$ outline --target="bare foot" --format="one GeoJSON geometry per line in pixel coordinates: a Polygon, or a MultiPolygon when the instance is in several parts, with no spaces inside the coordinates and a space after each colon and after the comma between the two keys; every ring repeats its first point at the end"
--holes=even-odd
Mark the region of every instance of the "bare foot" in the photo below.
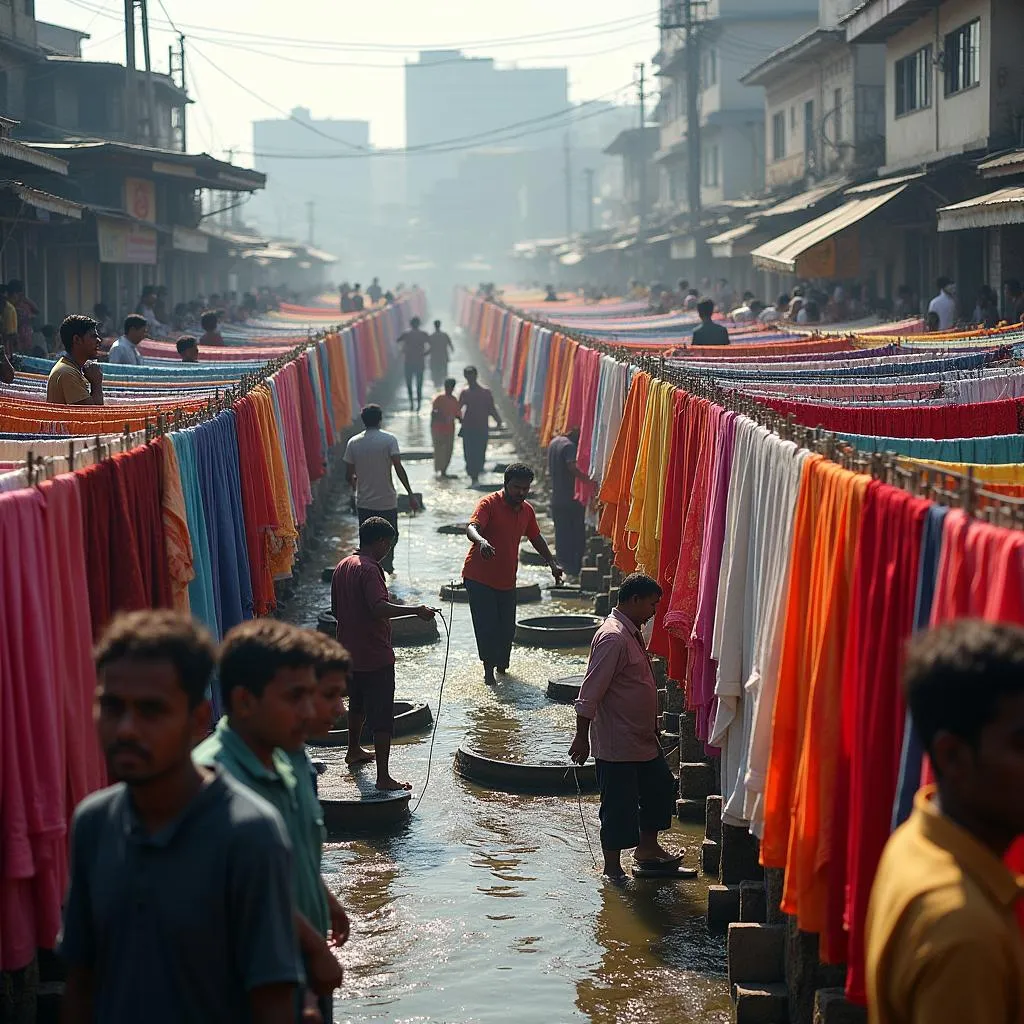
{"type": "Polygon", "coordinates": [[[485,685],[495,686],[496,682],[493,670],[489,669],[485,671],[485,685]]]}
{"type": "Polygon", "coordinates": [[[406,783],[400,782],[389,776],[383,780],[378,779],[376,783],[376,789],[384,792],[411,791],[412,787],[411,783],[406,783]]]}
{"type": "Polygon", "coordinates": [[[372,762],[375,758],[375,754],[360,747],[354,750],[349,750],[345,759],[346,763],[350,766],[356,766],[372,762]]]}

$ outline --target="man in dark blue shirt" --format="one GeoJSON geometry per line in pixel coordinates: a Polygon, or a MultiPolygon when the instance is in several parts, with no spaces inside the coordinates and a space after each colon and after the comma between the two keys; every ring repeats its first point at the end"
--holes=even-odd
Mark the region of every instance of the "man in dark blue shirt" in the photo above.
{"type": "Polygon", "coordinates": [[[70,883],[59,950],[69,968],[62,1012],[62,1024],[182,1024],[290,1024],[296,1017],[297,987],[304,980],[293,916],[289,842],[280,817],[269,804],[219,770],[197,767],[191,757],[192,746],[210,727],[210,706],[205,697],[215,660],[210,639],[186,617],[162,610],[122,615],[110,627],[97,648],[97,728],[114,786],[91,795],[77,807],[72,826],[70,883]]]}
{"type": "Polygon", "coordinates": [[[693,332],[692,346],[722,346],[731,344],[727,329],[724,326],[713,321],[714,303],[711,299],[705,299],[698,304],[697,311],[702,323],[693,332]]]}

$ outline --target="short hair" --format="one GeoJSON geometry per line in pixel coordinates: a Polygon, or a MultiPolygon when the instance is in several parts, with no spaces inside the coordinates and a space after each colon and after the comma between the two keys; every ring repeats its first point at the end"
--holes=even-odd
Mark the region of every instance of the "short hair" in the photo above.
{"type": "Polygon", "coordinates": [[[359,534],[360,546],[364,548],[383,540],[396,540],[398,535],[394,526],[387,520],[379,516],[373,516],[365,520],[359,527],[359,534]]]}
{"type": "Polygon", "coordinates": [[[224,707],[230,711],[232,690],[240,686],[259,698],[279,670],[313,667],[317,664],[319,657],[318,649],[303,629],[277,619],[261,618],[246,621],[231,629],[221,645],[218,656],[220,693],[224,707]]]}
{"type": "Polygon", "coordinates": [[[449,377],[444,380],[444,386],[454,388],[457,384],[457,380],[453,377],[449,377]]]}
{"type": "Polygon", "coordinates": [[[944,276],[940,276],[937,281],[937,287],[939,291],[943,290],[948,286],[954,282],[948,277],[944,276]]]}
{"type": "Polygon", "coordinates": [[[361,409],[361,419],[365,427],[379,427],[383,418],[383,410],[378,404],[369,404],[361,409]]]}
{"type": "Polygon", "coordinates": [[[709,318],[713,315],[715,306],[713,300],[709,299],[705,299],[697,304],[697,311],[699,315],[704,318],[709,318]]]}
{"type": "Polygon", "coordinates": [[[532,483],[535,477],[533,469],[529,466],[523,463],[512,463],[505,468],[504,475],[504,482],[506,485],[513,480],[520,480],[532,483]]]}
{"type": "Polygon", "coordinates": [[[1024,694],[1024,629],[1016,625],[963,619],[917,634],[909,643],[903,673],[903,686],[914,729],[930,754],[936,735],[947,731],[974,745],[985,727],[997,717],[999,700],[1024,694]]]}
{"type": "Polygon", "coordinates": [[[97,331],[100,325],[95,319],[84,314],[69,314],[60,325],[60,337],[65,350],[70,353],[73,347],[74,337],[87,334],[91,331],[97,331]]]}
{"type": "Polygon", "coordinates": [[[464,374],[471,374],[478,375],[478,371],[476,365],[469,365],[464,368],[464,374]]]}
{"type": "Polygon", "coordinates": [[[619,604],[624,604],[635,598],[644,598],[656,595],[661,596],[663,592],[661,587],[654,578],[642,573],[636,572],[626,576],[619,588],[617,600],[619,604]]]}
{"type": "Polygon", "coordinates": [[[790,301],[790,297],[788,293],[783,293],[778,296],[777,302],[777,306],[788,305],[790,301]]]}
{"type": "Polygon", "coordinates": [[[179,355],[184,355],[190,348],[198,346],[198,342],[195,336],[189,335],[184,335],[177,340],[176,348],[179,355]]]}
{"type": "Polygon", "coordinates": [[[418,329],[421,325],[421,321],[419,317],[413,317],[410,321],[410,326],[414,329],[418,329]]]}
{"type": "Polygon", "coordinates": [[[126,336],[131,329],[141,329],[147,327],[148,322],[143,316],[136,314],[131,314],[125,318],[123,325],[123,331],[126,336]]]}
{"type": "Polygon", "coordinates": [[[97,672],[122,659],[169,662],[174,667],[181,687],[187,696],[189,709],[194,709],[206,699],[215,663],[215,653],[212,638],[205,628],[186,615],[168,610],[143,610],[116,616],[103,633],[94,651],[94,658],[97,672]]]}
{"type": "Polygon", "coordinates": [[[351,658],[347,650],[339,643],[330,637],[323,634],[310,631],[310,639],[318,649],[320,657],[315,667],[317,678],[319,679],[333,672],[348,674],[351,670],[352,665],[351,658]]]}
{"type": "Polygon", "coordinates": [[[440,320],[434,320],[432,325],[436,328],[440,328],[442,325],[442,321],[440,320]]]}
{"type": "Polygon", "coordinates": [[[215,329],[218,323],[218,314],[213,311],[207,311],[202,314],[200,322],[202,328],[207,331],[215,329]]]}
{"type": "Polygon", "coordinates": [[[18,279],[10,279],[7,284],[7,290],[9,294],[24,293],[24,286],[22,281],[18,279]]]}

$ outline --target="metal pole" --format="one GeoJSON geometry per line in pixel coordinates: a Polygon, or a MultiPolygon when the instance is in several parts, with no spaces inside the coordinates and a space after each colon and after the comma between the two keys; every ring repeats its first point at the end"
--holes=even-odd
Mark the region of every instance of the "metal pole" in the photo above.
{"type": "Polygon", "coordinates": [[[307,212],[308,233],[307,244],[315,245],[314,229],[315,217],[315,201],[309,200],[306,204],[307,212]]]}
{"type": "Polygon", "coordinates": [[[699,37],[694,23],[693,0],[683,0],[685,8],[686,52],[687,136],[688,166],[688,202],[692,227],[696,230],[701,223],[701,133],[699,103],[700,75],[699,48],[699,37]]]}
{"type": "MultiPolygon", "coordinates": [[[[179,34],[180,78],[180,86],[182,91],[187,93],[186,65],[185,38],[184,34],[179,34]]],[[[187,152],[187,115],[188,107],[186,102],[181,108],[181,142],[182,152],[187,152]]]]}
{"type": "Polygon", "coordinates": [[[126,49],[126,63],[124,103],[124,111],[126,122],[126,133],[131,141],[135,141],[138,128],[137,108],[135,91],[136,43],[135,0],[124,0],[125,41],[126,49]]]}
{"type": "Polygon", "coordinates": [[[586,221],[588,233],[592,233],[594,229],[594,183],[595,171],[591,168],[584,169],[584,176],[587,183],[586,193],[587,209],[586,221]]]}
{"type": "Polygon", "coordinates": [[[158,145],[155,92],[152,71],[147,0],[138,0],[140,10],[145,74],[145,89],[147,109],[148,135],[150,144],[154,146],[158,145]]]}
{"type": "Polygon", "coordinates": [[[639,173],[638,231],[637,240],[638,275],[642,279],[644,275],[646,232],[649,209],[648,159],[646,139],[646,89],[645,64],[640,62],[637,66],[639,72],[638,89],[640,128],[638,161],[639,173]]]}
{"type": "Polygon", "coordinates": [[[567,239],[573,235],[573,222],[572,201],[573,195],[571,171],[571,140],[570,133],[566,132],[564,139],[564,151],[565,201],[566,233],[567,239]]]}

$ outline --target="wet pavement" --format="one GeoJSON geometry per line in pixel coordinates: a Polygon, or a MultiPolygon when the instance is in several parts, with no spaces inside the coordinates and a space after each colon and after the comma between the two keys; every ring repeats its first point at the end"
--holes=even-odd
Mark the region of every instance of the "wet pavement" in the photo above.
{"type": "MultiPolygon", "coordinates": [[[[444,639],[429,646],[397,649],[397,698],[428,701],[437,721],[428,787],[410,822],[392,835],[329,844],[324,856],[324,875],[350,911],[354,934],[342,954],[346,981],[334,1004],[337,1022],[359,1021],[529,1024],[728,1021],[730,1005],[724,971],[724,941],[705,928],[706,882],[631,882],[621,891],[600,879],[583,828],[599,858],[596,798],[518,796],[482,790],[453,774],[454,751],[464,742],[490,756],[511,760],[564,762],[574,729],[574,710],[546,698],[547,680],[582,672],[587,652],[515,648],[509,675],[487,688],[476,653],[468,605],[455,603],[448,670],[440,708],[437,702],[445,651],[444,639]]],[[[406,601],[440,606],[439,587],[459,578],[468,543],[464,536],[440,535],[437,527],[467,519],[478,497],[464,477],[438,482],[431,461],[407,461],[412,488],[424,495],[425,511],[413,519],[402,515],[392,591],[406,601]]],[[[330,604],[329,585],[321,581],[321,569],[356,547],[357,522],[339,500],[315,552],[306,557],[285,617],[315,628],[317,612],[330,604]]],[[[404,386],[386,411],[384,427],[397,435],[404,451],[431,449],[428,399],[421,414],[405,412],[404,386]]],[[[395,740],[391,772],[413,783],[413,807],[427,777],[430,734],[395,740]]],[[[323,782],[333,790],[352,786],[341,750],[317,748],[313,757],[329,765],[323,782]]],[[[592,602],[554,601],[545,593],[543,602],[520,606],[520,616],[589,612],[592,602]]],[[[687,864],[696,864],[702,829],[677,825],[670,842],[688,849],[687,864]]],[[[486,467],[517,460],[511,442],[491,443],[486,467]]],[[[547,570],[521,567],[519,581],[552,586],[547,570]]],[[[464,473],[459,442],[450,472],[464,473]]],[[[541,529],[553,545],[550,519],[540,513],[541,529]]],[[[498,490],[499,475],[485,476],[498,490]]]]}

